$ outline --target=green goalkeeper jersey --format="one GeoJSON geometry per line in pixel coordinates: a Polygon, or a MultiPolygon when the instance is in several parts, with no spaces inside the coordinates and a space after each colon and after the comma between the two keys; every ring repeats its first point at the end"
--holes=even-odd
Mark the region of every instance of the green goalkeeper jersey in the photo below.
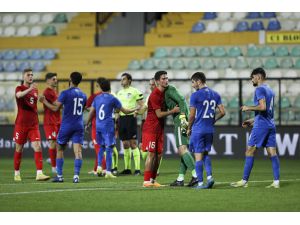
{"type": "Polygon", "coordinates": [[[179,106],[180,110],[180,113],[177,113],[173,114],[174,123],[176,124],[178,121],[180,124],[179,115],[181,114],[185,114],[186,116],[187,121],[188,119],[189,113],[189,109],[185,99],[182,95],[174,86],[170,85],[166,88],[165,93],[165,104],[167,109],[169,110],[173,109],[176,105],[179,106]]]}

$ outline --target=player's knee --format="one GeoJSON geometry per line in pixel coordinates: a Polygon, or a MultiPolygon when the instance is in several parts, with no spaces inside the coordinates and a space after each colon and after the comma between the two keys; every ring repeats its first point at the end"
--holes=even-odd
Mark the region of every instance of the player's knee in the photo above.
{"type": "Polygon", "coordinates": [[[255,148],[254,147],[250,147],[246,150],[245,155],[248,156],[254,156],[255,148]]]}

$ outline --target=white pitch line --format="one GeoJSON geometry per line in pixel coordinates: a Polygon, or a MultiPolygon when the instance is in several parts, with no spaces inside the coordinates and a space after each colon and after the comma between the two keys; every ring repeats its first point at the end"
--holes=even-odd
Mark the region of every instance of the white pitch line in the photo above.
{"type": "MultiPolygon", "coordinates": [[[[88,191],[107,190],[117,190],[118,188],[113,187],[113,188],[104,187],[101,187],[97,188],[79,188],[73,189],[75,188],[67,189],[58,189],[48,190],[36,191],[20,192],[2,193],[0,193],[0,196],[15,195],[36,194],[34,193],[46,193],[65,192],[69,192],[84,191],[88,191]]],[[[143,187],[139,186],[140,187],[135,187],[122,189],[122,188],[119,189],[120,191],[133,190],[137,189],[152,190],[156,190],[154,189],[147,189],[143,187]]],[[[300,181],[300,179],[287,179],[283,180],[279,180],[282,182],[295,182],[300,181]]],[[[260,183],[271,182],[274,180],[262,180],[260,181],[250,181],[248,182],[255,183],[260,183]]],[[[229,184],[232,182],[216,182],[216,184],[229,184]]]]}

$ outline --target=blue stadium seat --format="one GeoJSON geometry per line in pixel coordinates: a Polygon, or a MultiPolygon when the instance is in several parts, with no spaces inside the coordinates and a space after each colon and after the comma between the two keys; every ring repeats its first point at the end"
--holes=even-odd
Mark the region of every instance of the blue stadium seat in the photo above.
{"type": "Polygon", "coordinates": [[[171,49],[170,52],[170,57],[176,58],[181,57],[182,57],[183,54],[181,48],[177,47],[175,47],[171,49]]]}
{"type": "Polygon", "coordinates": [[[263,12],[262,15],[263,18],[272,18],[276,17],[276,13],[274,12],[263,12]]]}
{"type": "Polygon", "coordinates": [[[249,29],[249,25],[247,21],[240,21],[236,26],[235,31],[238,32],[248,31],[249,29]]]}
{"type": "Polygon", "coordinates": [[[207,57],[211,56],[211,51],[210,47],[202,47],[199,51],[199,56],[203,57],[207,57]]]}
{"type": "Polygon", "coordinates": [[[186,48],[183,54],[184,54],[185,57],[196,57],[197,56],[197,52],[195,48],[191,47],[187,48],[186,48]]]}
{"type": "Polygon", "coordinates": [[[260,12],[249,12],[246,17],[246,18],[251,19],[261,18],[261,16],[260,12]]]}
{"type": "Polygon", "coordinates": [[[271,19],[268,24],[267,30],[280,30],[281,28],[280,22],[279,21],[275,19],[271,19]]]}
{"type": "Polygon", "coordinates": [[[181,59],[176,59],[175,61],[174,59],[171,65],[171,69],[177,70],[181,70],[185,68],[185,65],[183,60],[181,59]]]}
{"type": "Polygon", "coordinates": [[[284,58],[280,60],[280,67],[286,69],[292,68],[293,66],[293,62],[291,58],[284,58]]]}
{"type": "Polygon", "coordinates": [[[202,64],[202,68],[208,70],[214,69],[215,68],[215,64],[213,60],[210,58],[205,58],[202,64]]]}
{"type": "Polygon", "coordinates": [[[273,48],[269,46],[265,45],[261,50],[261,56],[266,57],[273,56],[274,54],[273,48]]]}
{"type": "Polygon", "coordinates": [[[267,69],[273,69],[278,68],[278,63],[276,59],[277,58],[267,58],[264,63],[264,67],[267,69]]]}
{"type": "Polygon", "coordinates": [[[294,46],[291,50],[291,56],[296,57],[300,57],[300,46],[298,45],[296,46],[294,46]]]}
{"type": "Polygon", "coordinates": [[[22,71],[21,72],[25,69],[28,68],[32,67],[31,66],[30,62],[26,61],[22,62],[18,65],[18,71],[22,71]]]}
{"type": "Polygon", "coordinates": [[[139,60],[133,60],[129,63],[128,68],[130,70],[139,70],[141,68],[141,64],[140,64],[139,60]]]}
{"type": "Polygon", "coordinates": [[[235,46],[231,47],[228,51],[228,56],[232,57],[236,57],[244,55],[242,53],[242,52],[241,48],[238,46],[235,46]]]}
{"type": "Polygon", "coordinates": [[[38,61],[34,63],[32,68],[33,70],[33,71],[37,72],[44,71],[45,70],[45,66],[44,62],[40,61],[38,61]]]}
{"type": "Polygon", "coordinates": [[[222,58],[218,60],[217,65],[216,64],[217,69],[226,69],[230,67],[231,67],[230,63],[227,58],[222,58]]]}
{"type": "Polygon", "coordinates": [[[195,70],[200,68],[200,61],[197,59],[192,59],[188,61],[187,66],[188,69],[195,70]]]}
{"type": "Polygon", "coordinates": [[[143,63],[142,65],[143,69],[147,70],[151,70],[155,68],[155,64],[153,59],[146,59],[143,63]]]}
{"type": "Polygon", "coordinates": [[[287,47],[288,46],[281,46],[277,47],[277,48],[275,52],[275,56],[282,57],[287,56],[289,55],[289,51],[287,47]]]}
{"type": "Polygon", "coordinates": [[[25,60],[29,58],[29,52],[26,50],[21,50],[17,53],[16,58],[18,60],[25,60]]]}
{"type": "Polygon", "coordinates": [[[244,69],[249,67],[247,60],[243,57],[237,57],[233,66],[235,69],[244,69]]]}
{"type": "Polygon", "coordinates": [[[8,50],[4,51],[3,55],[3,59],[6,60],[12,60],[16,58],[16,54],[15,51],[11,50],[8,50]]]}
{"type": "Polygon", "coordinates": [[[213,48],[212,55],[215,57],[224,57],[228,54],[227,53],[224,47],[220,46],[216,46],[218,47],[213,48]]]}
{"type": "Polygon", "coordinates": [[[249,45],[247,49],[247,56],[253,57],[257,57],[260,56],[261,52],[261,50],[255,45],[249,45]]]}
{"type": "Polygon", "coordinates": [[[198,33],[199,31],[199,33],[204,31],[206,29],[205,24],[201,22],[198,22],[194,24],[192,28],[192,32],[194,33],[198,33]]]}
{"type": "Polygon", "coordinates": [[[164,70],[169,69],[170,65],[168,60],[164,59],[160,59],[162,60],[158,60],[156,67],[157,69],[164,70]]]}
{"type": "Polygon", "coordinates": [[[56,55],[55,51],[51,49],[46,49],[48,50],[44,51],[43,58],[47,60],[51,60],[55,59],[56,55]]]}
{"type": "Polygon", "coordinates": [[[156,48],[154,54],[154,58],[163,58],[168,56],[168,50],[167,52],[166,48],[165,48],[159,47],[161,48],[156,48]]]}
{"type": "Polygon", "coordinates": [[[30,59],[35,60],[39,60],[43,58],[43,55],[41,50],[37,49],[36,49],[32,51],[30,57],[30,59]]]}
{"type": "Polygon", "coordinates": [[[260,20],[256,21],[253,21],[249,30],[251,31],[255,31],[264,30],[264,26],[262,21],[260,20]]]}
{"type": "Polygon", "coordinates": [[[7,72],[13,72],[17,71],[17,67],[15,62],[7,62],[4,67],[4,71],[7,72]]]}
{"type": "Polygon", "coordinates": [[[204,21],[205,20],[209,20],[214,19],[217,17],[217,13],[215,12],[205,12],[203,16],[204,21]]]}

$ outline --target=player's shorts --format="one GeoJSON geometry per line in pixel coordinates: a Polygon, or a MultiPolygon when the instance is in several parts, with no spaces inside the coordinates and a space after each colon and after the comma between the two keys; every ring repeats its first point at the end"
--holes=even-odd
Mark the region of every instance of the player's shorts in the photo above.
{"type": "Polygon", "coordinates": [[[123,116],[120,116],[119,121],[119,136],[120,140],[124,141],[125,140],[137,139],[137,118],[132,115],[127,115],[123,116]]]}
{"type": "Polygon", "coordinates": [[[101,146],[103,146],[107,147],[115,145],[116,143],[114,130],[106,130],[102,131],[104,130],[99,131],[99,129],[96,133],[96,139],[97,143],[101,146]]]}
{"type": "Polygon", "coordinates": [[[211,148],[213,141],[213,133],[194,133],[192,132],[190,139],[190,143],[189,150],[195,153],[204,153],[205,151],[209,152],[211,149],[211,148]]]}
{"type": "Polygon", "coordinates": [[[26,143],[28,139],[31,142],[39,141],[41,140],[40,135],[39,127],[37,126],[31,127],[19,126],[15,126],[13,139],[17,144],[22,145],[26,143]]]}
{"type": "Polygon", "coordinates": [[[177,149],[180,146],[184,145],[188,145],[189,144],[189,140],[188,139],[187,134],[182,134],[181,131],[180,126],[176,126],[175,124],[174,131],[176,143],[177,149]]]}
{"type": "Polygon", "coordinates": [[[158,152],[159,154],[163,152],[164,134],[163,132],[155,133],[149,133],[143,132],[142,135],[142,150],[145,151],[154,152],[158,152]]]}
{"type": "Polygon", "coordinates": [[[61,127],[58,134],[57,141],[58,144],[63,145],[67,144],[71,139],[74,144],[83,144],[84,134],[84,130],[83,128],[73,127],[68,127],[68,129],[64,128],[61,127]]]}
{"type": "Polygon", "coordinates": [[[49,140],[56,140],[57,138],[57,136],[59,131],[60,125],[44,125],[44,130],[46,139],[49,140]]]}
{"type": "Polygon", "coordinates": [[[253,128],[249,137],[248,142],[248,146],[252,146],[250,147],[256,146],[257,148],[264,147],[276,147],[276,129],[274,128],[253,128]]]}

